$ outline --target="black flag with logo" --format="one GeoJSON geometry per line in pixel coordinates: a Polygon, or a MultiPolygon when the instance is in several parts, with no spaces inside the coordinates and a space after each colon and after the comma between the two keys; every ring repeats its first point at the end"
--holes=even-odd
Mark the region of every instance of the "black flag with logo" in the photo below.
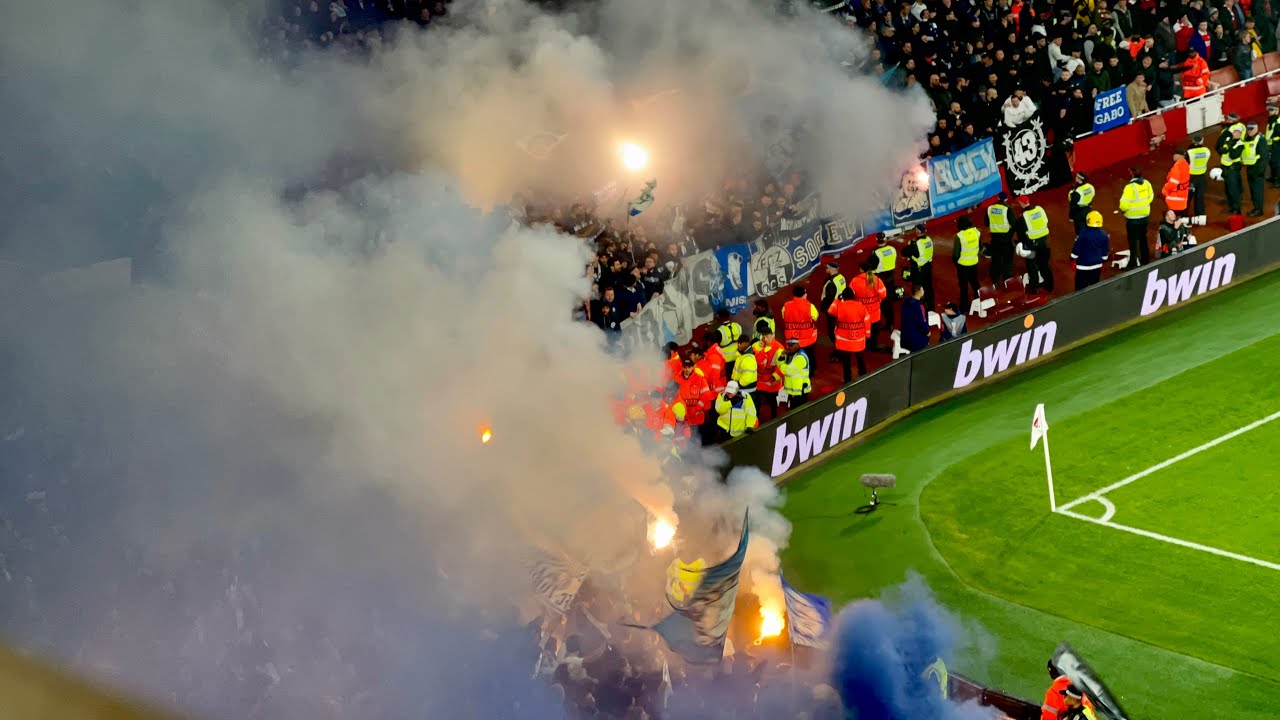
{"type": "Polygon", "coordinates": [[[1047,186],[1050,178],[1049,150],[1042,122],[1038,112],[1029,119],[1016,127],[1004,129],[1002,138],[1005,151],[1006,178],[1013,195],[1027,195],[1047,186]]]}

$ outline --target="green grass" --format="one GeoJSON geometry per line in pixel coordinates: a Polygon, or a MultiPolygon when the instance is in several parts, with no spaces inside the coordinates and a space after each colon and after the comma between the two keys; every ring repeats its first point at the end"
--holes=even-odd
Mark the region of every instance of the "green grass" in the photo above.
{"type": "MultiPolygon", "coordinates": [[[[1280,345],[1275,314],[1280,305],[1280,274],[1272,274],[1065,354],[1013,378],[924,409],[787,483],[786,512],[795,525],[783,567],[795,585],[842,601],[876,595],[914,569],[924,575],[942,600],[975,629],[973,646],[954,663],[958,670],[1030,699],[1041,698],[1047,679],[1043,666],[1058,641],[1068,640],[1093,663],[1134,717],[1167,717],[1170,687],[1178,687],[1178,715],[1249,720],[1280,715],[1279,572],[1154,541],[1049,512],[1041,452],[1027,450],[1029,421],[1036,402],[1047,404],[1059,500],[1064,502],[1101,488],[1280,409],[1280,345]],[[900,486],[884,499],[899,503],[864,517],[850,512],[866,498],[856,479],[863,472],[895,472],[900,486]]],[[[1276,556],[1276,512],[1276,428],[1268,424],[1114,492],[1117,522],[1266,559],[1276,556]]],[[[1075,509],[1096,516],[1102,507],[1094,502],[1075,509]]]]}

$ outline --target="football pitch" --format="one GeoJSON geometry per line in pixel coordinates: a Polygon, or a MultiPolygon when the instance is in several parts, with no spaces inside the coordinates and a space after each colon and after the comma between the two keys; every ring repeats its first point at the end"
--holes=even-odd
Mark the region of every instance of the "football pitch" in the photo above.
{"type": "Polygon", "coordinates": [[[795,585],[842,602],[877,594],[915,569],[970,629],[968,646],[952,663],[956,670],[1038,703],[1049,680],[1044,665],[1058,641],[1068,641],[1091,663],[1134,718],[1179,715],[1241,720],[1280,717],[1280,273],[1274,273],[1074,350],[1014,377],[919,411],[788,482],[786,512],[794,524],[791,546],[784,554],[784,570],[795,585]],[[1058,512],[1051,512],[1042,448],[1029,449],[1031,417],[1037,402],[1046,405],[1058,512]],[[868,516],[852,513],[867,497],[857,478],[867,472],[897,474],[899,487],[880,496],[889,503],[868,516]]]}

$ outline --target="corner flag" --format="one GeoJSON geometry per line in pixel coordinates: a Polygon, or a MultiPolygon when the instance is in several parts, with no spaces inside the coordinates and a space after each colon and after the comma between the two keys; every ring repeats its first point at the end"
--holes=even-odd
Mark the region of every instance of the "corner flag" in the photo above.
{"type": "Polygon", "coordinates": [[[1031,442],[1030,449],[1034,449],[1041,438],[1047,435],[1048,425],[1043,404],[1038,404],[1033,417],[1031,429],[1031,442]]]}

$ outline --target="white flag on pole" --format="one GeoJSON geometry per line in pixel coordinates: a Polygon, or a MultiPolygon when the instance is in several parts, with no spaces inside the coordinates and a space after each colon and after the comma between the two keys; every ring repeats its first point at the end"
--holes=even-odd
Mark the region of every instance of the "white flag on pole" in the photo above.
{"type": "Polygon", "coordinates": [[[1031,442],[1030,449],[1034,449],[1038,443],[1040,439],[1046,435],[1049,428],[1045,414],[1044,404],[1038,404],[1035,410],[1031,426],[1031,442]]]}

